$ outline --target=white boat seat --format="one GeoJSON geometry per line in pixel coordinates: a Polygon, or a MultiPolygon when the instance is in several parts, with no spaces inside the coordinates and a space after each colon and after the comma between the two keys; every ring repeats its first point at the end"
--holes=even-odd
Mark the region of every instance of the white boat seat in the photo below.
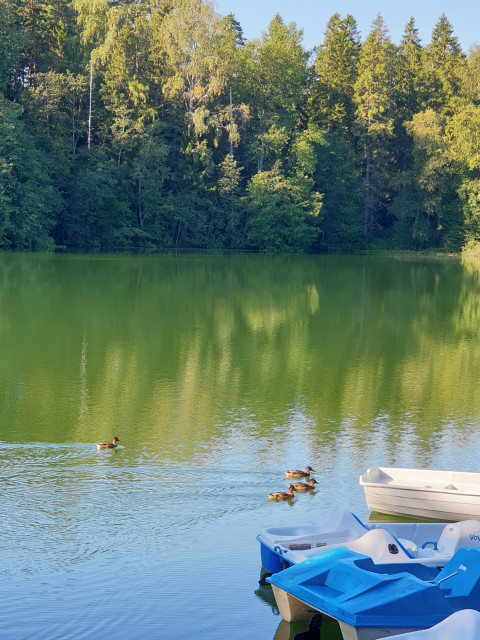
{"type": "MultiPolygon", "coordinates": [[[[370,557],[375,564],[384,564],[408,562],[412,556],[402,542],[384,529],[373,529],[366,533],[355,541],[343,545],[352,551],[370,557]]],[[[404,539],[404,542],[413,549],[416,545],[411,541],[404,539]]]]}
{"type": "Polygon", "coordinates": [[[385,530],[381,529],[375,529],[368,532],[356,540],[344,545],[354,552],[371,557],[375,564],[399,563],[420,560],[430,566],[440,566],[448,562],[459,549],[466,547],[480,547],[480,521],[462,521],[461,522],[449,524],[445,526],[439,538],[437,546],[433,542],[424,544],[433,546],[426,546],[419,548],[417,544],[411,540],[403,538],[397,538],[385,530]]]}
{"type": "Polygon", "coordinates": [[[418,554],[419,550],[418,546],[414,541],[403,538],[398,538],[398,540],[408,553],[414,557],[418,554]]]}
{"type": "Polygon", "coordinates": [[[480,520],[465,520],[458,522],[452,523],[445,526],[438,540],[437,547],[439,553],[452,556],[461,548],[470,547],[476,547],[480,546],[480,520]]]}
{"type": "Polygon", "coordinates": [[[431,558],[432,562],[445,563],[461,548],[476,547],[480,547],[480,521],[476,520],[468,520],[445,525],[436,544],[432,541],[431,543],[425,542],[416,553],[412,553],[413,557],[421,559],[427,559],[431,558]]]}

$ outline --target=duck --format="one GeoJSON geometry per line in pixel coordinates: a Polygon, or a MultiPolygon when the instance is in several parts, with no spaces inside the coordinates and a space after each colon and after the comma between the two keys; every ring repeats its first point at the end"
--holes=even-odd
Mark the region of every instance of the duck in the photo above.
{"type": "Polygon", "coordinates": [[[97,449],[107,449],[116,448],[119,441],[119,437],[114,437],[111,443],[106,442],[98,443],[96,445],[97,449]]]}
{"type": "Polygon", "coordinates": [[[285,478],[298,478],[307,477],[311,474],[310,473],[315,471],[309,466],[308,465],[304,471],[298,470],[288,470],[284,472],[285,478]]]}
{"type": "Polygon", "coordinates": [[[308,483],[302,482],[293,484],[294,490],[298,492],[301,491],[306,491],[314,489],[314,485],[318,483],[317,482],[313,477],[312,479],[310,479],[308,483]]]}
{"type": "Polygon", "coordinates": [[[287,500],[292,499],[294,496],[294,487],[291,483],[288,488],[288,492],[278,492],[270,494],[268,494],[268,500],[276,500],[274,501],[287,500]]]}

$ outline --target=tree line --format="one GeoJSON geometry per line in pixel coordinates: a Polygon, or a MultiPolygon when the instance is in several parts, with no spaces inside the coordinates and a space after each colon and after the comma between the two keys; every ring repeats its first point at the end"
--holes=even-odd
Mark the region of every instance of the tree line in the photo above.
{"type": "Polygon", "coordinates": [[[400,44],[394,44],[380,14],[362,41],[354,17],[333,14],[315,51],[305,51],[301,30],[276,15],[260,39],[246,40],[236,16],[217,14],[210,0],[0,0],[0,248],[15,250],[123,251],[128,250],[191,249],[284,252],[352,252],[372,248],[457,250],[475,247],[480,237],[480,47],[464,53],[445,14],[438,18],[429,44],[423,46],[413,18],[408,21],[400,44]]]}

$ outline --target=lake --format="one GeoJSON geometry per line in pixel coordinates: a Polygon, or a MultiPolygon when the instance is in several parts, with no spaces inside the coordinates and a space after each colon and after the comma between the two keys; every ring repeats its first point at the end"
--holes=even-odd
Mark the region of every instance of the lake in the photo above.
{"type": "MultiPolygon", "coordinates": [[[[269,525],[317,522],[333,511],[347,508],[366,520],[371,518],[357,477],[371,466],[382,465],[480,471],[480,269],[456,257],[368,256],[214,256],[206,255],[94,256],[2,253],[0,257],[0,518],[0,635],[2,639],[124,639],[289,640],[296,630],[280,619],[269,589],[259,588],[260,556],[256,534],[269,525]],[[266,493],[286,489],[284,469],[314,467],[317,491],[295,497],[292,503],[268,503],[266,493]],[[117,450],[97,451],[95,442],[120,438],[117,450]]],[[[340,637],[332,627],[327,639],[340,637]]]]}

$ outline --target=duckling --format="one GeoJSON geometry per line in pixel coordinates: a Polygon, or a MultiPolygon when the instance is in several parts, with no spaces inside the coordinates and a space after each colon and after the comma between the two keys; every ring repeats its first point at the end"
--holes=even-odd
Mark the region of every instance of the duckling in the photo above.
{"type": "Polygon", "coordinates": [[[116,448],[117,446],[117,442],[119,442],[119,438],[115,437],[114,437],[111,443],[104,442],[96,444],[97,449],[107,449],[116,448]]]}
{"type": "Polygon", "coordinates": [[[290,484],[288,488],[288,492],[278,492],[270,494],[267,495],[268,500],[277,500],[275,501],[284,500],[288,500],[294,497],[294,488],[292,484],[290,484]]]}
{"type": "Polygon", "coordinates": [[[305,470],[306,471],[296,470],[289,470],[284,472],[285,478],[289,479],[290,478],[298,478],[307,477],[311,474],[310,473],[315,471],[309,466],[307,466],[305,470]]]}
{"type": "Polygon", "coordinates": [[[295,483],[293,484],[294,490],[298,492],[302,491],[306,491],[314,489],[314,485],[318,483],[317,482],[313,477],[312,479],[310,479],[308,483],[301,482],[299,483],[295,483]]]}

